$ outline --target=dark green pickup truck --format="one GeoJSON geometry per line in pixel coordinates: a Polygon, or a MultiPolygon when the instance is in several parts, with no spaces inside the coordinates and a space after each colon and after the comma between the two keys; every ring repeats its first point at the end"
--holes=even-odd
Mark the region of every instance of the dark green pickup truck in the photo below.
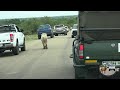
{"type": "Polygon", "coordinates": [[[120,76],[119,67],[120,69],[120,11],[79,11],[78,20],[78,31],[76,39],[73,42],[73,60],[75,71],[75,76],[76,80],[78,78],[112,78],[116,77],[119,78],[120,76]]]}

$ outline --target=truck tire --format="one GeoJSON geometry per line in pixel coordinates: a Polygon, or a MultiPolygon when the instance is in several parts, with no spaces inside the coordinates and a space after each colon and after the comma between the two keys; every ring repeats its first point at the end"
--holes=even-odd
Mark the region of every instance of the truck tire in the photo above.
{"type": "Polygon", "coordinates": [[[25,39],[24,38],[23,48],[22,46],[21,51],[26,51],[25,39]]]}
{"type": "Polygon", "coordinates": [[[0,53],[2,53],[6,50],[0,50],[0,53]]]}
{"type": "Polygon", "coordinates": [[[0,51],[1,54],[3,52],[1,51],[0,51]]]}
{"type": "Polygon", "coordinates": [[[13,48],[12,51],[14,55],[18,55],[19,53],[19,49],[18,42],[17,40],[16,47],[13,48]]]}
{"type": "Polygon", "coordinates": [[[38,39],[41,39],[41,35],[38,35],[38,39]]]}
{"type": "Polygon", "coordinates": [[[76,68],[75,69],[75,79],[85,79],[85,77],[77,75],[79,74],[76,68]]]}
{"type": "Polygon", "coordinates": [[[75,79],[79,79],[76,71],[75,72],[75,79]]]}

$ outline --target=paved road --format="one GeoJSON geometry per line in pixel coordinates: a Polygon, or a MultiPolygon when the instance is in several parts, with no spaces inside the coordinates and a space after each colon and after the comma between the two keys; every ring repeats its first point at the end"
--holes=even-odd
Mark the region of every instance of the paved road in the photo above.
{"type": "Polygon", "coordinates": [[[0,79],[74,79],[74,70],[72,60],[69,56],[71,54],[72,48],[72,43],[73,39],[70,37],[70,33],[69,32],[67,36],[62,35],[58,36],[55,36],[55,38],[48,38],[48,48],[47,50],[43,50],[42,48],[42,44],[40,40],[36,40],[32,41],[26,43],[27,49],[25,52],[20,52],[20,54],[15,56],[9,51],[7,51],[1,55],[0,56],[0,79]]]}

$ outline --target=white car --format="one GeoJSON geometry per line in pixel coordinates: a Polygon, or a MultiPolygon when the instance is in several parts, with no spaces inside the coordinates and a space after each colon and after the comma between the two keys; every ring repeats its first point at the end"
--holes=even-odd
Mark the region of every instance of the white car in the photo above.
{"type": "Polygon", "coordinates": [[[59,35],[57,34],[62,34],[67,35],[67,31],[65,27],[62,25],[55,25],[54,28],[54,35],[57,36],[59,35]]]}
{"type": "Polygon", "coordinates": [[[0,26],[0,53],[4,52],[6,50],[10,50],[11,52],[11,49],[14,55],[18,55],[19,53],[19,48],[21,48],[21,51],[25,51],[26,50],[25,45],[25,37],[23,33],[22,34],[22,30],[19,29],[18,26],[15,25],[15,24],[12,24],[8,25],[4,25],[0,26]]]}
{"type": "Polygon", "coordinates": [[[71,37],[73,38],[75,38],[73,37],[77,35],[78,25],[78,24],[74,24],[71,31],[71,37]]]}
{"type": "Polygon", "coordinates": [[[64,24],[58,24],[60,25],[55,25],[54,28],[54,30],[59,27],[64,27],[64,24]]]}

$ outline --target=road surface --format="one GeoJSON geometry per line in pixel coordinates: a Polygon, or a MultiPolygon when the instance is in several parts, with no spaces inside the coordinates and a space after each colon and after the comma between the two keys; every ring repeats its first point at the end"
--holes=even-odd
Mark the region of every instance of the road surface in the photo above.
{"type": "Polygon", "coordinates": [[[54,38],[49,38],[48,36],[48,49],[46,50],[43,49],[42,44],[40,40],[35,40],[27,42],[26,43],[27,50],[23,52],[19,52],[21,53],[18,55],[14,55],[9,51],[7,51],[0,55],[0,79],[74,79],[74,71],[72,59],[70,58],[69,57],[72,52],[72,44],[73,38],[72,40],[71,36],[69,32],[68,35],[64,36],[64,35],[55,36],[54,38]]]}

